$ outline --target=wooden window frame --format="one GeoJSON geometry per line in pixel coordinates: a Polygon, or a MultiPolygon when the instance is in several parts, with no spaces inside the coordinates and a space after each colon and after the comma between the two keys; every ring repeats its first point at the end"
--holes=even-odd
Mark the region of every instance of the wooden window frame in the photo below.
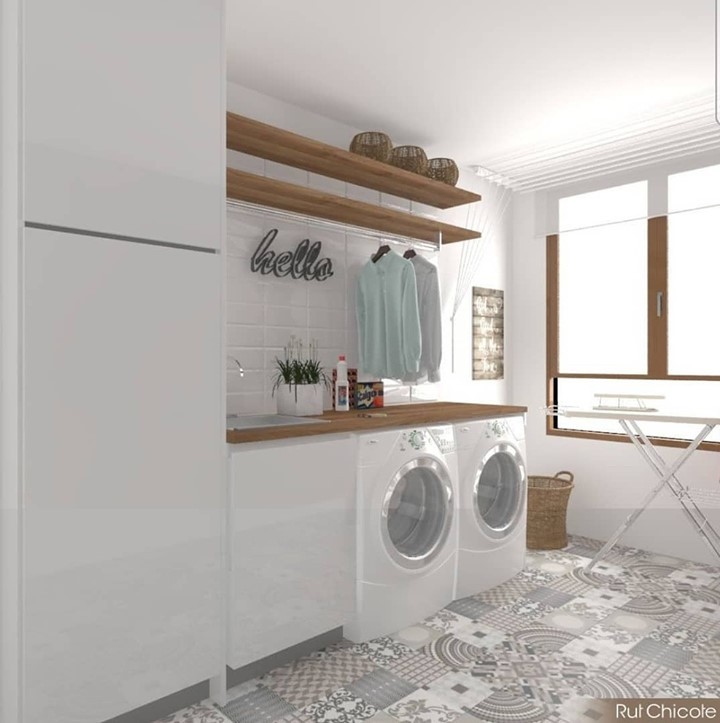
{"type": "MultiPolygon", "coordinates": [[[[648,283],[647,325],[648,347],[648,374],[616,374],[560,373],[559,365],[559,234],[549,235],[546,239],[546,397],[548,407],[557,404],[557,380],[565,378],[663,380],[692,381],[720,381],[720,376],[696,375],[672,375],[668,373],[667,357],[668,353],[667,324],[669,303],[667,283],[668,243],[668,216],[649,217],[647,223],[648,283]],[[657,293],[662,293],[662,314],[657,316],[657,293]]],[[[629,438],[621,432],[609,433],[561,429],[557,428],[557,416],[547,415],[546,434],[555,436],[630,443],[629,438]]],[[[686,448],[690,441],[658,437],[650,437],[657,446],[686,448]]],[[[703,442],[698,449],[720,452],[720,442],[703,442]]]]}

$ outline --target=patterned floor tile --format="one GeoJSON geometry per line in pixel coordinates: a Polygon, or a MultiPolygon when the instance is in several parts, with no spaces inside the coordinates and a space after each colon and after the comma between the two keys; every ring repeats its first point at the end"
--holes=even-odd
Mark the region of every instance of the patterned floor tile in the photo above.
{"type": "Polygon", "coordinates": [[[357,696],[370,703],[379,710],[386,708],[414,691],[417,687],[400,678],[391,672],[382,668],[379,668],[348,685],[347,689],[357,696]]]}
{"type": "Polygon", "coordinates": [[[474,597],[468,597],[452,602],[446,609],[470,619],[475,620],[481,619],[483,615],[492,610],[494,606],[486,602],[484,602],[474,597]]]}
{"type": "Polygon", "coordinates": [[[487,721],[491,723],[541,723],[547,720],[554,708],[548,704],[529,701],[519,690],[498,690],[469,710],[471,714],[483,721],[487,721]]]}
{"type": "Polygon", "coordinates": [[[634,656],[679,671],[690,661],[693,656],[692,652],[681,647],[671,645],[649,638],[644,638],[633,647],[629,652],[634,656]]]}
{"type": "Polygon", "coordinates": [[[627,569],[635,573],[653,578],[666,577],[677,570],[677,566],[672,564],[657,562],[646,559],[639,559],[628,562],[627,569]]]}
{"type": "Polygon", "coordinates": [[[623,651],[618,650],[611,646],[598,641],[584,637],[583,638],[574,640],[565,645],[562,649],[562,655],[582,663],[588,668],[592,669],[599,668],[605,668],[614,662],[623,655],[623,651]]]}
{"type": "Polygon", "coordinates": [[[466,669],[473,666],[478,656],[483,651],[480,647],[463,641],[450,634],[446,634],[422,649],[422,653],[442,663],[450,668],[457,669],[466,669]]]}
{"type": "Polygon", "coordinates": [[[601,623],[594,626],[587,631],[582,639],[597,641],[605,646],[622,653],[627,652],[633,648],[639,641],[643,639],[643,635],[634,634],[622,629],[604,628],[601,623]]]}
{"type": "Polygon", "coordinates": [[[677,628],[673,625],[668,623],[652,631],[646,639],[673,647],[681,647],[687,651],[698,652],[700,648],[710,641],[710,636],[687,627],[677,628]]]}
{"type": "Polygon", "coordinates": [[[538,622],[543,625],[565,631],[574,635],[579,635],[598,623],[597,619],[589,617],[584,617],[563,609],[563,607],[553,611],[539,620],[538,622]]]}
{"type": "Polygon", "coordinates": [[[503,632],[476,621],[470,621],[464,626],[454,631],[453,636],[466,643],[479,647],[486,647],[491,648],[503,642],[508,639],[508,635],[503,632]]]}
{"type": "Polygon", "coordinates": [[[160,719],[155,723],[229,723],[229,719],[220,711],[211,704],[197,704],[184,709],[172,715],[160,719]]]}
{"type": "MultiPolygon", "coordinates": [[[[565,721],[568,723],[604,723],[607,719],[605,716],[603,707],[598,701],[584,695],[572,697],[557,708],[558,722],[565,721]]],[[[596,696],[599,697],[610,697],[608,696],[596,696]]]]}
{"type": "Polygon", "coordinates": [[[519,643],[533,649],[536,653],[545,653],[558,651],[571,642],[579,639],[576,635],[554,627],[535,624],[514,633],[512,638],[519,643]]]}
{"type": "Polygon", "coordinates": [[[652,692],[650,688],[607,669],[598,668],[589,670],[583,685],[579,690],[580,695],[595,698],[643,698],[652,697],[652,692]]]}
{"type": "Polygon", "coordinates": [[[626,653],[608,667],[607,672],[614,674],[620,680],[652,690],[659,690],[673,678],[677,675],[677,671],[656,663],[635,656],[630,653],[626,653]]]}
{"type": "Polygon", "coordinates": [[[498,609],[511,614],[528,622],[537,620],[551,612],[555,609],[553,606],[540,602],[532,600],[528,600],[526,596],[511,603],[502,606],[498,609]]]}
{"type": "Polygon", "coordinates": [[[493,688],[480,678],[475,677],[464,671],[458,671],[449,673],[433,682],[426,687],[429,692],[445,700],[452,707],[462,710],[473,707],[493,693],[493,688]]]}
{"type": "Polygon", "coordinates": [[[442,635],[442,631],[436,629],[426,625],[416,625],[404,629],[391,636],[392,639],[397,641],[411,649],[416,650],[428,644],[442,635]]]}
{"type": "Polygon", "coordinates": [[[678,611],[663,624],[663,628],[685,629],[710,638],[720,635],[720,616],[695,615],[687,613],[683,611],[678,611]]]}
{"type": "Polygon", "coordinates": [[[572,595],[558,591],[548,587],[539,586],[525,594],[524,599],[542,603],[552,608],[557,608],[569,602],[574,599],[572,595]]]}
{"type": "MultiPolygon", "coordinates": [[[[384,712],[379,710],[375,715],[368,719],[367,718],[368,723],[397,723],[397,720],[393,718],[384,712]]],[[[477,723],[477,721],[473,722],[477,723]]]]}
{"type": "Polygon", "coordinates": [[[633,598],[625,593],[610,590],[609,589],[594,589],[587,592],[582,596],[584,600],[601,606],[614,609],[622,607],[633,598]]]}
{"type": "Polygon", "coordinates": [[[718,578],[717,574],[700,569],[694,570],[681,569],[675,571],[669,575],[669,578],[675,582],[684,583],[694,586],[705,586],[715,582],[718,578]]]}
{"type": "Polygon", "coordinates": [[[347,689],[340,688],[328,696],[304,708],[303,713],[316,723],[352,723],[369,719],[377,713],[377,708],[355,695],[347,689]]]}
{"type": "Polygon", "coordinates": [[[619,610],[612,613],[601,621],[599,625],[608,629],[619,629],[633,634],[642,635],[646,635],[659,626],[660,622],[655,620],[630,613],[623,610],[619,610]]]}
{"type": "Polygon", "coordinates": [[[384,664],[382,666],[398,677],[419,688],[428,684],[451,671],[447,665],[420,652],[412,651],[412,654],[384,664]]]}
{"type": "Polygon", "coordinates": [[[381,665],[398,660],[414,652],[411,648],[389,637],[382,637],[371,641],[354,645],[348,649],[350,653],[360,658],[364,658],[381,665]]]}
{"type": "Polygon", "coordinates": [[[583,566],[589,562],[588,558],[572,555],[564,555],[564,557],[553,557],[549,555],[535,556],[526,566],[526,571],[537,570],[553,578],[562,576],[570,572],[578,566],[583,566]]]}
{"type": "Polygon", "coordinates": [[[582,685],[586,675],[586,666],[582,663],[557,653],[538,654],[531,648],[515,643],[507,643],[492,650],[483,649],[475,664],[470,671],[472,675],[480,678],[495,689],[516,686],[521,686],[524,695],[537,701],[558,705],[582,685]]]}
{"type": "Polygon", "coordinates": [[[328,658],[304,658],[272,671],[260,680],[282,698],[298,708],[302,708],[327,695],[334,690],[352,682],[375,669],[375,665],[368,659],[351,652],[352,648],[336,652],[328,658]]]}
{"type": "Polygon", "coordinates": [[[685,668],[684,672],[692,676],[701,680],[720,681],[720,637],[711,641],[697,653],[693,657],[689,664],[685,668]]]}
{"type": "Polygon", "coordinates": [[[309,717],[300,711],[296,711],[286,715],[276,721],[276,723],[314,723],[313,719],[309,717]]]}
{"type": "Polygon", "coordinates": [[[613,612],[612,608],[594,601],[588,594],[580,598],[576,598],[560,607],[555,611],[559,613],[568,613],[582,618],[599,622],[605,619],[613,612]]]}
{"type": "Polygon", "coordinates": [[[677,610],[677,606],[663,596],[657,595],[643,595],[638,597],[633,598],[621,606],[620,610],[642,617],[664,621],[673,616],[677,610]]]}
{"type": "Polygon", "coordinates": [[[506,633],[511,634],[516,632],[526,627],[530,621],[505,610],[499,608],[492,611],[483,617],[482,623],[487,626],[506,633]]]}
{"type": "Polygon", "coordinates": [[[418,690],[389,707],[386,712],[401,723],[453,723],[464,713],[447,703],[444,699],[427,690],[418,690]]]}
{"type": "Polygon", "coordinates": [[[232,701],[220,709],[234,723],[273,723],[284,715],[294,712],[295,707],[267,688],[261,686],[255,690],[232,701]]]}
{"type": "Polygon", "coordinates": [[[457,614],[445,608],[434,615],[424,620],[423,624],[435,629],[439,630],[444,633],[449,633],[454,632],[454,630],[467,624],[468,620],[466,616],[457,614]]]}
{"type": "Polygon", "coordinates": [[[712,683],[704,680],[700,680],[686,673],[680,673],[666,684],[659,695],[666,696],[669,698],[720,698],[720,684],[717,680],[712,683]]]}
{"type": "Polygon", "coordinates": [[[660,693],[659,696],[678,698],[711,698],[716,699],[720,698],[720,684],[699,680],[687,674],[679,674],[667,683],[660,693]]]}
{"type": "Polygon", "coordinates": [[[535,584],[527,580],[517,579],[514,578],[496,587],[478,594],[475,598],[492,606],[498,606],[512,602],[525,594],[535,587],[535,584]]]}
{"type": "Polygon", "coordinates": [[[692,612],[695,607],[700,614],[709,614],[706,609],[713,609],[715,614],[720,613],[720,590],[714,590],[706,586],[702,586],[691,589],[686,599],[681,603],[681,607],[688,606],[688,612],[692,612]]]}

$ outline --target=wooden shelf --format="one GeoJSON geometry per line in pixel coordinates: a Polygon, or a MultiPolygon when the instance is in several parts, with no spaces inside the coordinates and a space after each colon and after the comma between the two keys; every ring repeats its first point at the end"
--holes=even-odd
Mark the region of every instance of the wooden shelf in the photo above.
{"type": "Polygon", "coordinates": [[[443,183],[363,156],[232,113],[227,113],[227,148],[350,183],[443,209],[480,201],[481,195],[443,183]]]}
{"type": "Polygon", "coordinates": [[[434,220],[342,197],[233,169],[227,169],[227,197],[233,199],[304,215],[396,235],[433,242],[438,241],[438,232],[442,232],[442,243],[446,244],[480,237],[480,232],[451,225],[434,220]]]}

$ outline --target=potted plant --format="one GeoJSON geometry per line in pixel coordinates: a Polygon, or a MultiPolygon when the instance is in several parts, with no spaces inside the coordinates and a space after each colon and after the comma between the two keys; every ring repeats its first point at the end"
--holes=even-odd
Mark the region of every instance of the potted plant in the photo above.
{"type": "Polygon", "coordinates": [[[277,399],[277,409],[279,414],[298,416],[319,415],[323,413],[323,386],[329,387],[329,380],[317,357],[317,341],[313,340],[307,345],[292,335],[289,342],[284,349],[284,359],[276,357],[275,362],[276,372],[273,385],[273,394],[277,399]]]}

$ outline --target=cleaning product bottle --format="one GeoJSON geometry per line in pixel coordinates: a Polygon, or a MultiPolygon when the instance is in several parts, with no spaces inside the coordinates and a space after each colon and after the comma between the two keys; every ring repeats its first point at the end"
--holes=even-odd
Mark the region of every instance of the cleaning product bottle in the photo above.
{"type": "Polygon", "coordinates": [[[335,411],[349,411],[349,387],[347,369],[347,364],[345,359],[345,355],[340,355],[337,365],[336,370],[335,399],[335,411]]]}

